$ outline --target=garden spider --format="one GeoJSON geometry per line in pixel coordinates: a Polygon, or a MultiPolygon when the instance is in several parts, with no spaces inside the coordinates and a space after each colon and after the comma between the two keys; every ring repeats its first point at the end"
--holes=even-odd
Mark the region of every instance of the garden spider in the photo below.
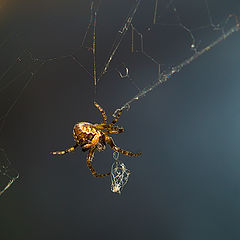
{"type": "Polygon", "coordinates": [[[90,150],[87,157],[87,165],[91,172],[93,176],[98,177],[102,177],[109,176],[111,173],[102,174],[98,174],[94,169],[91,162],[94,156],[94,150],[102,151],[106,149],[106,144],[109,144],[113,150],[128,156],[138,156],[142,153],[133,153],[122,149],[116,146],[112,138],[107,135],[110,134],[116,134],[124,132],[124,128],[116,126],[113,126],[118,120],[122,112],[122,110],[118,112],[118,113],[114,120],[109,124],[107,124],[107,118],[106,114],[100,105],[94,102],[95,105],[101,113],[104,121],[100,124],[92,124],[87,122],[83,122],[77,123],[74,127],[73,132],[73,136],[76,143],[73,147],[69,148],[64,151],[51,152],[51,154],[57,154],[62,155],[73,151],[79,146],[81,146],[83,152],[90,150]]]}

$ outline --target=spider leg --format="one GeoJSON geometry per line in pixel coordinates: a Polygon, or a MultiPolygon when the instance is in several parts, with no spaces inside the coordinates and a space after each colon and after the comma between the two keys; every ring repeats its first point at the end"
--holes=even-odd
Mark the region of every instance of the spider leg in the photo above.
{"type": "Polygon", "coordinates": [[[123,110],[120,110],[115,118],[108,126],[110,128],[116,123],[121,115],[123,110]]]}
{"type": "Polygon", "coordinates": [[[74,151],[79,145],[80,144],[76,144],[76,145],[63,151],[50,152],[50,154],[57,155],[55,154],[61,155],[74,151]]]}
{"type": "Polygon", "coordinates": [[[94,101],[94,104],[98,109],[101,113],[103,118],[103,123],[106,124],[107,120],[107,116],[105,112],[101,106],[94,101]]]}
{"type": "Polygon", "coordinates": [[[111,173],[110,172],[105,174],[98,174],[94,169],[91,163],[94,156],[94,154],[95,148],[91,148],[88,154],[87,159],[87,165],[91,172],[93,176],[98,177],[102,177],[109,176],[111,173]]]}
{"type": "Polygon", "coordinates": [[[136,157],[142,154],[141,152],[137,153],[133,153],[122,149],[116,146],[112,138],[108,136],[105,136],[105,140],[107,144],[108,143],[113,150],[128,156],[136,156],[136,157]]]}
{"type": "Polygon", "coordinates": [[[108,134],[118,134],[124,132],[124,128],[116,126],[114,127],[112,127],[106,131],[108,134]]]}

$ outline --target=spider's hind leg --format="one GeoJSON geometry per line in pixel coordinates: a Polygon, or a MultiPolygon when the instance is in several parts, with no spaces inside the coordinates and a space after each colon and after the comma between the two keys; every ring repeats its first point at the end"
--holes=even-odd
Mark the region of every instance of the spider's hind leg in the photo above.
{"type": "Polygon", "coordinates": [[[111,174],[110,172],[105,174],[98,174],[93,167],[91,161],[92,163],[92,160],[94,156],[94,152],[95,148],[91,148],[88,154],[87,161],[87,165],[91,172],[93,176],[98,177],[105,177],[110,175],[111,174]]]}
{"type": "Polygon", "coordinates": [[[76,144],[76,145],[63,151],[60,151],[50,152],[50,154],[57,155],[61,155],[74,151],[79,145],[80,144],[76,144]]]}
{"type": "Polygon", "coordinates": [[[116,146],[114,143],[113,139],[110,137],[106,136],[105,141],[106,139],[106,143],[108,143],[113,150],[128,156],[134,156],[136,157],[141,155],[142,154],[141,152],[137,153],[133,153],[122,149],[116,146]]]}

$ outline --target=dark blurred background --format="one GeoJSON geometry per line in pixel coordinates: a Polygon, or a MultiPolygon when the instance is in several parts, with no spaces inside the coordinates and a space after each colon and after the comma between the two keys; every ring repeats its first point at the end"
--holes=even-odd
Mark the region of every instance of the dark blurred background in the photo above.
{"type": "MultiPolygon", "coordinates": [[[[0,240],[81,239],[117,239],[214,240],[239,239],[240,203],[240,150],[239,146],[240,130],[240,111],[239,32],[234,34],[186,67],[182,71],[138,101],[132,104],[130,109],[122,114],[118,124],[126,129],[125,133],[113,136],[116,144],[124,149],[144,153],[138,159],[119,155],[121,159],[131,171],[130,178],[121,195],[110,192],[111,178],[95,179],[86,166],[86,154],[79,149],[70,154],[62,156],[51,156],[49,152],[64,149],[73,145],[72,129],[75,123],[82,121],[101,122],[101,115],[93,104],[94,97],[93,78],[72,58],[60,58],[74,52],[79,62],[92,74],[92,54],[87,48],[80,48],[89,21],[91,1],[83,0],[41,0],[8,1],[0,1],[0,36],[1,40],[0,69],[2,77],[8,66],[13,66],[1,80],[3,84],[7,84],[22,72],[27,70],[1,93],[1,117],[8,110],[26,83],[31,71],[35,72],[44,59],[57,58],[47,63],[34,76],[7,116],[4,126],[0,132],[0,146],[5,150],[10,161],[19,173],[19,178],[0,198],[0,240]]],[[[133,22],[134,27],[143,34],[144,50],[158,62],[163,70],[179,63],[194,53],[190,47],[192,40],[188,32],[179,26],[180,21],[184,26],[192,29],[198,48],[203,48],[220,36],[221,32],[206,27],[210,22],[223,24],[230,13],[240,14],[240,4],[238,0],[208,0],[209,16],[205,0],[158,1],[157,24],[153,24],[155,1],[142,0],[133,22]]],[[[141,88],[151,85],[158,76],[158,65],[140,53],[131,53],[131,31],[128,31],[106,73],[98,82],[96,100],[104,108],[110,119],[113,112],[138,93],[136,85],[141,88]],[[118,71],[124,72],[124,65],[128,66],[131,79],[119,77],[118,71]]],[[[97,42],[97,70],[100,75],[110,51],[114,40],[128,13],[136,5],[134,0],[111,1],[103,0],[99,5],[96,36],[97,42]]],[[[98,172],[108,172],[113,162],[112,151],[109,147],[105,152],[96,152],[93,164],[98,172]]],[[[83,46],[90,47],[92,43],[92,27],[83,46]]],[[[134,43],[135,50],[139,50],[140,42],[136,34],[134,43]]],[[[226,30],[235,24],[232,18],[226,25],[226,30]]]]}

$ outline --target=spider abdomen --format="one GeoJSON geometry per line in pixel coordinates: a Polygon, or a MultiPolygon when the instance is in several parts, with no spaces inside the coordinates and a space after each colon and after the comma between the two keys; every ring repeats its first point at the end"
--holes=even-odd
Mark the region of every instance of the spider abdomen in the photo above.
{"type": "Polygon", "coordinates": [[[73,131],[74,140],[81,146],[83,151],[85,151],[94,146],[100,151],[104,150],[105,148],[104,134],[99,130],[92,124],[87,122],[80,122],[75,125],[73,131]]]}

